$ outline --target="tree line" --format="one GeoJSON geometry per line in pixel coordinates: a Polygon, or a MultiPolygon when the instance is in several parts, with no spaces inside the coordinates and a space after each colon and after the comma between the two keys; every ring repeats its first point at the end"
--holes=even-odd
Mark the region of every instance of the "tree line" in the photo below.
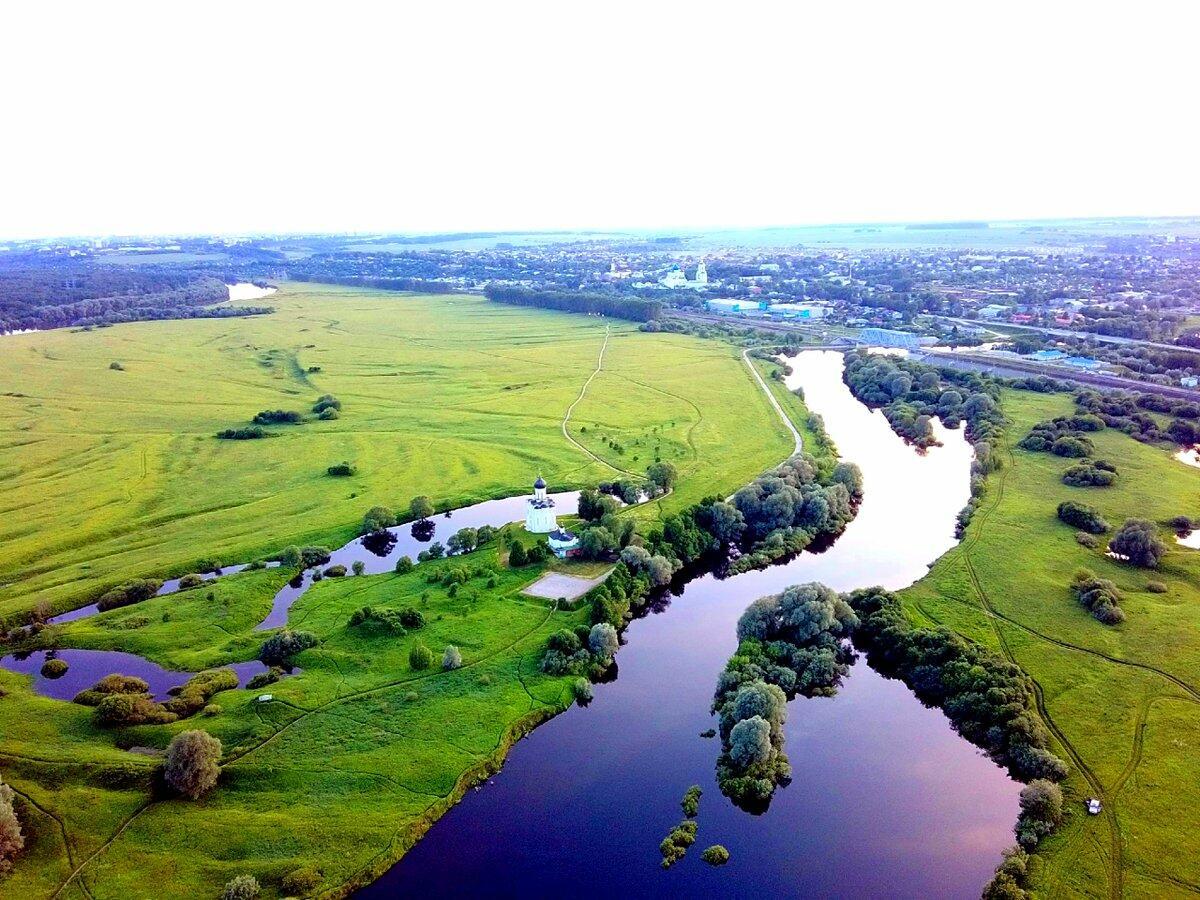
{"type": "Polygon", "coordinates": [[[516,286],[500,285],[490,285],[484,290],[485,297],[494,302],[587,314],[598,314],[640,322],[648,322],[658,319],[662,312],[662,302],[652,299],[587,292],[548,290],[540,290],[516,286]]]}

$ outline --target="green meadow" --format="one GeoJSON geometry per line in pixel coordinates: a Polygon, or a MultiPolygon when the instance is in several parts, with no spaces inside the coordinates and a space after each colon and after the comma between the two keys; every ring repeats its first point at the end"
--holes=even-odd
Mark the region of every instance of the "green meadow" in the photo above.
{"type": "MultiPolygon", "coordinates": [[[[280,895],[289,873],[316,872],[311,891],[344,891],[381,873],[473,783],[496,769],[514,739],[572,702],[571,679],[545,676],[538,666],[545,639],[555,629],[587,623],[587,611],[569,612],[520,593],[545,567],[507,568],[494,544],[466,556],[426,563],[410,573],[324,579],[303,595],[291,611],[291,625],[316,634],[321,644],[295,657],[300,671],[266,688],[275,699],[257,703],[258,690],[220,692],[200,716],[165,725],[101,729],[87,707],[37,697],[24,688],[25,678],[0,671],[0,728],[5,779],[20,792],[30,851],[3,887],[8,896],[104,897],[140,896],[149,878],[163,897],[218,896],[224,883],[240,873],[254,873],[270,895],[280,895]],[[212,793],[194,803],[164,793],[154,782],[156,759],[117,748],[163,748],[175,733],[197,726],[221,739],[224,751],[221,781],[212,793]],[[349,625],[350,614],[364,606],[417,609],[426,625],[398,637],[373,624],[349,625]],[[474,574],[454,590],[427,579],[451,567],[467,567],[474,574]],[[433,667],[414,670],[408,652],[418,642],[434,651],[433,667]],[[463,667],[443,672],[441,656],[448,644],[461,650],[463,667]]],[[[204,667],[253,656],[263,637],[252,630],[288,574],[270,570],[228,576],[210,585],[54,628],[52,642],[62,646],[127,649],[169,665],[204,667]],[[150,624],[129,628],[133,616],[150,619],[150,624]]]]}
{"type": "Polygon", "coordinates": [[[206,558],[229,564],[271,554],[292,543],[340,544],[351,538],[364,511],[375,503],[403,508],[416,493],[447,507],[524,492],[539,471],[556,490],[642,473],[656,458],[673,461],[681,472],[677,491],[638,514],[658,517],[709,494],[730,492],[788,454],[792,443],[732,346],[685,336],[640,333],[631,324],[500,305],[467,296],[422,297],[327,286],[288,284],[270,299],[278,312],[258,318],[139,323],[89,331],[63,330],[3,338],[0,398],[0,620],[19,618],[40,602],[57,612],[85,604],[127,578],[185,574],[206,558]],[[218,430],[243,426],[260,410],[306,411],[323,394],[335,394],[344,404],[339,420],[270,426],[271,438],[246,441],[216,440],[218,430]],[[563,438],[562,418],[595,370],[607,330],[610,335],[602,366],[573,410],[569,432],[592,456],[563,438]],[[352,478],[330,478],[326,468],[345,459],[358,468],[352,478]]]}
{"type": "Polygon", "coordinates": [[[1163,522],[1179,514],[1194,514],[1200,489],[1200,470],[1183,465],[1162,448],[1146,446],[1111,428],[1094,435],[1097,456],[1115,462],[1121,474],[1110,488],[1068,487],[1059,480],[1072,461],[1014,447],[1036,421],[1074,411],[1070,397],[1009,391],[1002,403],[1010,422],[1003,469],[989,477],[987,493],[961,544],[938,561],[926,578],[902,594],[914,621],[940,623],[1006,654],[1037,681],[1041,710],[1073,772],[1066,784],[1070,802],[1067,823],[1035,856],[1032,884],[1037,896],[1185,897],[1200,891],[1200,551],[1179,547],[1168,529],[1161,530],[1169,551],[1157,570],[1138,569],[1076,543],[1075,530],[1056,519],[1057,503],[1070,499],[1096,506],[1114,529],[1130,516],[1163,522]],[[1074,598],[1068,588],[1074,570],[1086,566],[1119,586],[1128,620],[1117,626],[1101,625],[1074,598]],[[1103,800],[1104,814],[1087,817],[1081,802],[1093,796],[1103,800]],[[1164,582],[1165,594],[1146,590],[1150,581],[1164,582]]]}
{"type": "MultiPolygon", "coordinates": [[[[525,491],[538,471],[556,488],[587,486],[670,459],[681,472],[675,491],[630,513],[656,519],[710,494],[726,495],[790,453],[793,442],[734,347],[684,336],[643,333],[626,324],[503,306],[472,297],[421,297],[289,284],[271,299],[277,314],[254,319],[161,322],[6,338],[0,401],[0,613],[15,620],[41,604],[57,612],[78,606],[131,577],[181,575],[208,558],[228,563],[258,558],[295,543],[337,546],[353,537],[364,509],[379,502],[399,508],[422,492],[446,507],[525,491]],[[216,431],[246,425],[258,410],[307,410],[327,392],[343,401],[340,419],[269,427],[272,437],[248,441],[218,441],[216,431]],[[358,468],[350,478],[330,478],[325,468],[344,459],[358,468]]],[[[548,565],[508,569],[497,542],[465,557],[426,563],[410,574],[327,578],[305,593],[290,611],[289,626],[314,633],[321,643],[295,657],[300,671],[267,688],[275,699],[258,704],[255,690],[222,691],[200,715],[168,725],[103,728],[88,707],[38,697],[25,677],[0,670],[0,771],[15,789],[28,849],[3,889],[14,896],[80,898],[135,897],[152,880],[160,897],[215,896],[236,874],[255,874],[268,896],[345,892],[383,872],[472,784],[496,769],[514,740],[572,702],[571,679],[546,676],[537,667],[548,634],[588,617],[521,594],[548,565]],[[162,790],[155,754],[178,732],[199,726],[223,741],[219,787],[197,802],[184,801],[162,790]],[[348,620],[362,606],[414,607],[426,625],[399,637],[348,620]],[[453,566],[468,566],[472,577],[453,591],[428,577],[453,566]],[[434,651],[433,668],[414,671],[408,653],[417,641],[434,651]],[[448,644],[462,651],[463,668],[442,671],[441,655],[448,644]]],[[[254,631],[290,572],[271,568],[227,576],[199,587],[45,630],[43,645],[129,651],[176,669],[196,670],[254,658],[265,635],[254,631]]],[[[603,570],[596,564],[551,562],[549,566],[592,576],[603,570]]],[[[800,403],[786,394],[792,416],[803,416],[800,403]]]]}

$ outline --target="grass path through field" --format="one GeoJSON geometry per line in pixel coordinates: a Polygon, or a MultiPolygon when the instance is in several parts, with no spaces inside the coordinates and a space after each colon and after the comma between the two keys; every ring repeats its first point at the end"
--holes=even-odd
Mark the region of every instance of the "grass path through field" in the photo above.
{"type": "Polygon", "coordinates": [[[742,353],[743,361],[760,387],[767,397],[770,403],[792,436],[795,442],[794,454],[802,453],[803,445],[802,437],[750,360],[748,354],[750,349],[745,349],[742,353]]]}
{"type": "Polygon", "coordinates": [[[596,367],[583,384],[577,397],[568,407],[562,420],[561,427],[564,436],[570,443],[597,463],[616,472],[634,477],[638,477],[636,473],[614,466],[591,452],[570,434],[568,426],[572,413],[577,405],[583,400],[590,385],[603,368],[604,355],[607,348],[610,335],[610,329],[607,325],[604,339],[598,355],[596,367]]]}

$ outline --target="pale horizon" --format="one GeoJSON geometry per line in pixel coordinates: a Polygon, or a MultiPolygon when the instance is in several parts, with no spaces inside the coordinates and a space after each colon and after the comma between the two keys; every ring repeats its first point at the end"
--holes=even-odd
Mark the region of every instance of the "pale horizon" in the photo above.
{"type": "Polygon", "coordinates": [[[753,5],[735,17],[677,4],[647,10],[619,2],[598,12],[539,3],[510,8],[373,9],[335,18],[305,4],[214,5],[203,17],[152,4],[122,3],[70,11],[22,8],[9,13],[15,41],[0,66],[13,90],[6,113],[13,137],[0,148],[7,192],[0,214],[0,238],[17,239],[102,235],[701,230],[906,222],[1182,217],[1200,214],[1200,180],[1191,176],[1197,129],[1190,114],[1190,41],[1200,13],[1151,3],[1134,17],[1085,5],[1006,4],[1002,13],[938,2],[903,8],[863,3],[831,10],[786,10],[753,5]]]}

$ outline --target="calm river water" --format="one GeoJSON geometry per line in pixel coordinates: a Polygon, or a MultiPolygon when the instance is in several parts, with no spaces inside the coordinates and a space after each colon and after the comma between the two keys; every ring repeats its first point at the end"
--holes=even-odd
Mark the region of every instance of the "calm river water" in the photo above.
{"type": "Polygon", "coordinates": [[[501,773],[450,811],[408,855],[358,897],[597,896],[976,897],[1012,836],[1019,786],[953,731],[940,711],[923,707],[901,682],[883,679],[860,658],[836,698],[793,700],[785,730],[794,779],[759,817],[740,811],[720,794],[713,777],[719,742],[698,735],[716,724],[708,710],[717,676],[736,645],[735,621],[753,598],[813,579],[842,591],[876,584],[899,589],[920,578],[930,563],[954,544],[954,516],[967,500],[970,449],[960,432],[941,431],[944,445],[921,456],[898,439],[881,416],[856,401],[841,381],[841,354],[813,352],[796,357],[788,386],[803,385],[810,408],[822,414],[841,455],[863,467],[866,494],[857,518],[833,546],[821,554],[804,553],[789,564],[720,581],[710,575],[695,580],[663,611],[632,623],[618,657],[618,679],[596,687],[594,701],[547,722],[514,747],[501,773]],[[669,872],[659,869],[658,843],[681,818],[679,799],[691,783],[703,786],[697,845],[669,872]],[[714,870],[700,860],[700,850],[717,842],[729,848],[731,862],[714,870]]]}

